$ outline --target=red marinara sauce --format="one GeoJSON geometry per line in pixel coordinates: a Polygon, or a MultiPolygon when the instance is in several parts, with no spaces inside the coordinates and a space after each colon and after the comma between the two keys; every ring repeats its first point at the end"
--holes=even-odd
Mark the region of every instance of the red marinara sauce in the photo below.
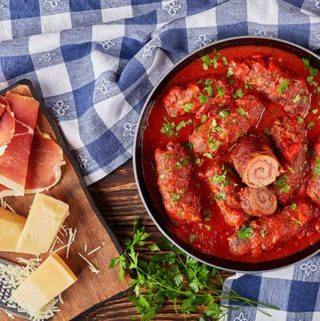
{"type": "MultiPolygon", "coordinates": [[[[315,219],[308,225],[308,229],[302,238],[296,238],[286,243],[282,243],[269,252],[264,252],[260,257],[242,256],[236,256],[229,252],[228,237],[234,234],[234,228],[226,224],[205,183],[197,182],[200,199],[203,219],[199,222],[181,225],[172,224],[172,231],[180,238],[193,247],[204,253],[237,261],[254,262],[268,261],[284,257],[297,252],[320,240],[320,233],[316,231],[320,226],[320,218],[315,219]]],[[[216,68],[203,69],[202,60],[198,58],[177,73],[170,81],[155,102],[149,115],[143,138],[143,166],[145,179],[151,196],[156,204],[162,202],[157,183],[157,175],[154,160],[154,156],[156,148],[163,148],[171,141],[185,144],[188,143],[193,130],[200,124],[200,119],[196,119],[194,115],[187,115],[171,118],[163,105],[163,99],[172,86],[194,81],[213,75],[226,78],[228,66],[222,63],[216,68]],[[190,124],[179,130],[178,134],[170,137],[160,132],[165,119],[178,125],[181,121],[190,122],[190,124]]],[[[279,59],[279,65],[306,79],[309,75],[309,71],[305,67],[302,59],[291,53],[279,49],[262,46],[239,46],[220,50],[219,53],[229,61],[233,59],[245,59],[260,54],[279,59]]],[[[313,94],[309,113],[304,120],[308,126],[308,145],[312,147],[314,143],[320,136],[320,98],[318,94],[313,94]]],[[[267,131],[276,119],[287,114],[281,105],[263,98],[266,109],[255,131],[256,133],[263,134],[267,131]]],[[[320,83],[319,75],[314,79],[320,83]]]]}

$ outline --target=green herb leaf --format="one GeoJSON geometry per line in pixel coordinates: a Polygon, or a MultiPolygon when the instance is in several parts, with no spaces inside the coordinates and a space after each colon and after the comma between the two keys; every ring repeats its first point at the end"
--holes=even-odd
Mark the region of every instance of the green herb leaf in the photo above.
{"type": "Polygon", "coordinates": [[[183,108],[185,112],[190,112],[192,109],[194,105],[193,103],[188,103],[184,105],[183,108]]]}
{"type": "Polygon", "coordinates": [[[297,208],[297,204],[296,203],[292,203],[290,206],[291,209],[294,210],[297,208]]]}
{"type": "Polygon", "coordinates": [[[304,120],[302,117],[298,117],[297,120],[298,124],[303,124],[304,120]]]}
{"type": "Polygon", "coordinates": [[[165,117],[164,116],[164,121],[160,130],[160,132],[167,135],[168,137],[172,137],[174,133],[175,125],[175,123],[173,122],[169,122],[167,118],[165,117]]]}
{"type": "Polygon", "coordinates": [[[271,135],[270,129],[268,128],[264,128],[264,134],[268,137],[272,136],[271,135]]]}
{"type": "Polygon", "coordinates": [[[249,239],[253,234],[253,232],[254,232],[252,227],[248,227],[244,226],[239,230],[236,232],[238,233],[236,233],[239,238],[244,241],[245,240],[249,239]]]}
{"type": "Polygon", "coordinates": [[[205,95],[200,95],[199,98],[200,103],[203,104],[204,104],[208,101],[208,97],[205,95]]]}
{"type": "Polygon", "coordinates": [[[240,88],[238,89],[237,89],[235,93],[234,92],[233,96],[235,99],[240,98],[242,98],[244,95],[244,93],[242,89],[240,88]]]}
{"type": "Polygon", "coordinates": [[[246,117],[247,113],[246,112],[243,108],[240,107],[235,110],[241,115],[241,116],[246,117]]]}
{"type": "Polygon", "coordinates": [[[213,159],[213,157],[211,153],[204,153],[203,156],[210,159],[213,159]]]}
{"type": "Polygon", "coordinates": [[[223,89],[222,87],[218,85],[216,86],[217,90],[217,93],[216,98],[222,97],[225,93],[224,87],[223,89]]]}
{"type": "Polygon", "coordinates": [[[314,121],[310,121],[307,126],[307,130],[308,129],[312,128],[315,124],[314,121]]]}
{"type": "Polygon", "coordinates": [[[317,114],[318,113],[318,109],[313,109],[312,112],[313,114],[317,114]]]}
{"type": "Polygon", "coordinates": [[[312,170],[313,170],[313,176],[320,176],[320,157],[317,157],[315,161],[315,163],[312,170]]]}
{"type": "Polygon", "coordinates": [[[222,119],[228,116],[229,115],[229,111],[227,110],[220,110],[218,114],[221,119],[222,119]]]}
{"type": "Polygon", "coordinates": [[[288,80],[283,80],[280,84],[277,89],[277,91],[279,95],[282,95],[283,92],[288,90],[288,86],[289,84],[288,80]]]}

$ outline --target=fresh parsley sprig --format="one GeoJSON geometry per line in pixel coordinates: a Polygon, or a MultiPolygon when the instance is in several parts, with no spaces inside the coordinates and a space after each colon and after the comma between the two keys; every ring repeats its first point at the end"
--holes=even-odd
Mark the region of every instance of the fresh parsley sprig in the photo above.
{"type": "MultiPolygon", "coordinates": [[[[203,312],[204,317],[200,317],[199,321],[218,319],[222,317],[224,313],[221,308],[232,308],[223,306],[219,303],[223,299],[229,299],[249,305],[253,306],[257,306],[258,302],[242,297],[229,288],[229,293],[222,292],[223,280],[218,269],[207,266],[186,255],[168,241],[164,240],[158,245],[154,243],[146,242],[151,235],[146,232],[144,227],[140,228],[137,221],[134,226],[134,230],[133,237],[125,242],[125,249],[123,254],[117,258],[111,259],[110,268],[119,267],[119,276],[122,281],[127,271],[132,277],[131,285],[132,291],[129,298],[135,306],[137,311],[140,315],[141,320],[146,321],[152,320],[167,301],[171,301],[174,305],[176,313],[182,313],[185,317],[196,312],[203,312]],[[148,244],[150,251],[154,253],[151,257],[144,257],[137,252],[138,248],[148,244]]],[[[261,306],[275,308],[268,305],[259,303],[261,306]]]]}

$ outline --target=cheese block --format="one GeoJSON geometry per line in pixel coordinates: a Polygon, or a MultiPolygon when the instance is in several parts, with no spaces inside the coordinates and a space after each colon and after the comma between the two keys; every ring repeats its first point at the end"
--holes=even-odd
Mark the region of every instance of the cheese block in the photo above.
{"type": "Polygon", "coordinates": [[[18,304],[24,311],[28,313],[31,317],[37,314],[41,308],[42,308],[53,299],[78,280],[77,278],[63,260],[55,252],[45,260],[36,271],[31,274],[19,287],[12,292],[11,300],[18,304]]]}
{"type": "Polygon", "coordinates": [[[18,240],[21,234],[25,224],[26,220],[25,218],[21,216],[7,210],[3,208],[0,208],[0,251],[5,251],[14,252],[16,249],[18,240]]]}
{"type": "Polygon", "coordinates": [[[24,228],[18,241],[16,251],[18,252],[37,255],[48,252],[59,230],[65,219],[69,214],[69,206],[65,203],[52,197],[40,193],[35,196],[24,228]]]}

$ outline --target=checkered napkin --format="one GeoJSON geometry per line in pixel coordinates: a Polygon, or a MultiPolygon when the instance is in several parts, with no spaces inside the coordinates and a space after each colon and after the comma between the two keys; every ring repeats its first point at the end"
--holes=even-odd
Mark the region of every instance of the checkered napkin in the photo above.
{"type": "Polygon", "coordinates": [[[46,106],[57,120],[79,165],[88,184],[95,182],[109,173],[130,158],[137,121],[142,107],[149,93],[159,79],[171,66],[188,53],[217,39],[248,34],[283,38],[313,49],[320,49],[320,0],[247,0],[173,0],[167,1],[151,0],[0,0],[0,76],[0,90],[20,79],[27,78],[33,81],[46,106]]]}
{"type": "Polygon", "coordinates": [[[224,286],[224,291],[228,293],[233,290],[245,297],[278,307],[279,310],[270,309],[259,306],[261,312],[254,307],[224,300],[223,304],[230,306],[235,309],[230,311],[222,321],[320,321],[320,291],[319,287],[320,275],[320,254],[301,263],[291,267],[272,272],[253,274],[237,274],[227,279],[224,286]],[[272,316],[271,317],[263,313],[264,312],[272,316]]]}

